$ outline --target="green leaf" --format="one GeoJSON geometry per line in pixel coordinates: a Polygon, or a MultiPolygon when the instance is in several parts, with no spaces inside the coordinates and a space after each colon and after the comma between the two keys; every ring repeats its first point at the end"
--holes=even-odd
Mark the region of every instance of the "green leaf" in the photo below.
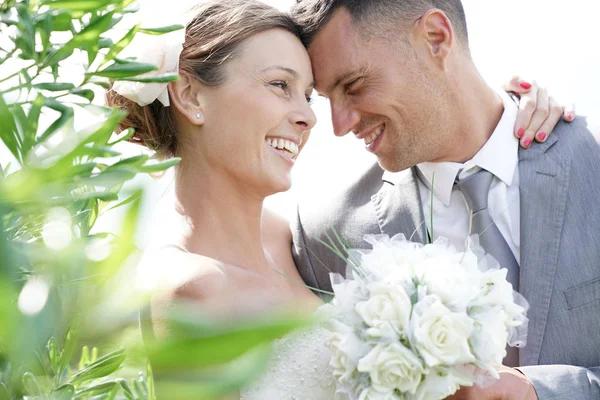
{"type": "Polygon", "coordinates": [[[47,346],[49,357],[51,363],[52,369],[54,374],[56,374],[58,370],[59,360],[59,354],[58,347],[56,339],[53,337],[49,339],[47,346]]]}
{"type": "Polygon", "coordinates": [[[51,13],[48,12],[44,14],[42,19],[39,24],[36,25],[38,32],[39,32],[42,44],[42,58],[45,57],[51,46],[50,40],[50,36],[53,30],[52,25],[53,21],[51,13]]]}
{"type": "Polygon", "coordinates": [[[88,398],[110,392],[115,386],[119,386],[119,382],[114,380],[109,381],[105,382],[95,385],[86,387],[76,392],[75,395],[76,398],[88,398]]]}
{"type": "Polygon", "coordinates": [[[113,209],[118,208],[122,206],[126,205],[134,201],[139,197],[139,193],[134,193],[134,194],[130,196],[121,202],[105,210],[103,210],[103,212],[107,212],[113,209]]]}
{"type": "Polygon", "coordinates": [[[147,394],[146,394],[144,389],[141,384],[140,381],[136,380],[134,380],[133,383],[134,389],[139,399],[143,399],[147,398],[147,394]]]}
{"type": "Polygon", "coordinates": [[[103,191],[101,192],[90,192],[74,195],[74,200],[78,201],[85,200],[98,200],[110,202],[108,201],[114,201],[118,200],[118,196],[116,193],[103,191]]]}
{"type": "Polygon", "coordinates": [[[126,78],[121,80],[129,81],[149,83],[165,83],[172,82],[178,80],[179,76],[179,74],[175,73],[168,73],[170,74],[165,74],[157,76],[145,78],[126,78]]]}
{"type": "Polygon", "coordinates": [[[100,65],[101,66],[110,61],[114,59],[123,49],[129,45],[135,36],[139,29],[139,24],[137,24],[126,33],[109,51],[104,58],[100,65]]]}
{"type": "Polygon", "coordinates": [[[84,98],[91,102],[93,101],[95,96],[95,92],[94,91],[90,89],[81,88],[77,88],[70,91],[71,94],[79,96],[84,98]]]}
{"type": "Polygon", "coordinates": [[[178,164],[182,160],[178,156],[170,159],[160,162],[145,164],[139,168],[139,172],[149,173],[160,172],[172,167],[178,164]]]}
{"type": "Polygon", "coordinates": [[[77,336],[77,330],[72,327],[68,329],[63,342],[63,349],[61,353],[58,365],[58,369],[59,373],[56,375],[61,376],[66,371],[69,366],[75,352],[77,345],[78,340],[77,336]]]}
{"type": "Polygon", "coordinates": [[[34,145],[36,135],[38,130],[40,117],[41,115],[41,110],[44,104],[45,99],[43,95],[38,93],[38,95],[31,105],[31,108],[27,117],[30,123],[32,132],[32,138],[34,141],[34,143],[28,144],[27,143],[26,147],[30,148],[34,145]]]}
{"type": "Polygon", "coordinates": [[[118,381],[123,389],[124,393],[128,400],[135,400],[135,398],[132,390],[128,383],[125,379],[120,379],[116,380],[118,381]]]}
{"type": "Polygon", "coordinates": [[[305,326],[311,319],[303,317],[292,317],[280,316],[276,318],[272,317],[263,320],[257,319],[230,327],[221,328],[202,324],[199,318],[192,319],[190,314],[183,328],[176,324],[172,325],[173,337],[149,347],[150,360],[154,371],[165,372],[184,371],[189,369],[219,365],[232,361],[244,354],[249,350],[261,345],[267,344],[294,329],[305,326]]]}
{"type": "Polygon", "coordinates": [[[135,129],[133,128],[128,128],[128,129],[120,133],[118,137],[115,141],[107,143],[111,146],[121,142],[129,140],[135,133],[135,129]]]}
{"type": "Polygon", "coordinates": [[[126,357],[123,349],[119,349],[104,356],[95,361],[82,370],[77,372],[69,378],[69,383],[75,386],[101,378],[108,376],[117,370],[122,364],[126,357]]]}
{"type": "Polygon", "coordinates": [[[67,10],[62,9],[52,10],[52,31],[58,32],[58,31],[62,32],[70,30],[72,21],[72,13],[67,10]]]}
{"type": "Polygon", "coordinates": [[[88,81],[88,83],[92,84],[97,85],[107,90],[110,89],[110,83],[105,80],[103,80],[96,78],[90,78],[88,81]]]}
{"type": "Polygon", "coordinates": [[[239,358],[225,366],[208,373],[189,375],[189,379],[181,379],[173,380],[171,376],[163,377],[158,375],[156,386],[157,397],[178,400],[213,399],[228,398],[226,394],[231,394],[257,378],[265,371],[270,359],[270,347],[266,345],[261,345],[249,351],[239,358]]]}
{"type": "Polygon", "coordinates": [[[20,144],[18,136],[17,138],[18,133],[14,118],[8,107],[1,93],[0,94],[0,138],[8,149],[18,161],[22,159],[20,152],[20,144]]]}
{"type": "Polygon", "coordinates": [[[124,64],[115,63],[106,68],[102,70],[91,73],[85,75],[91,75],[111,78],[116,79],[130,77],[140,75],[149,72],[157,70],[158,68],[157,66],[150,64],[133,62],[129,62],[124,64]]]}
{"type": "Polygon", "coordinates": [[[60,82],[49,82],[47,83],[41,83],[33,85],[33,87],[41,90],[56,91],[62,91],[74,89],[75,87],[72,83],[60,82]]]}
{"type": "Polygon", "coordinates": [[[42,392],[40,383],[38,379],[35,375],[30,372],[26,372],[22,378],[22,383],[25,390],[27,394],[34,396],[41,396],[42,392]]]}
{"type": "Polygon", "coordinates": [[[148,389],[148,400],[156,400],[156,396],[154,379],[150,361],[147,361],[146,366],[147,385],[148,389]]]}
{"type": "MultiPolygon", "coordinates": [[[[52,51],[44,61],[43,66],[53,65],[70,56],[75,48],[79,48],[85,50],[89,50],[88,47],[97,45],[97,42],[101,34],[105,32],[111,23],[114,12],[113,11],[93,20],[92,22],[79,32],[74,35],[72,39],[62,46],[52,51]]],[[[89,3],[93,3],[95,0],[90,0],[89,3]]]]}
{"type": "Polygon", "coordinates": [[[52,8],[59,9],[67,9],[73,11],[82,11],[86,12],[91,11],[96,11],[105,8],[107,5],[119,3],[121,0],[44,0],[40,3],[43,5],[46,5],[52,8]]]}
{"type": "Polygon", "coordinates": [[[72,108],[67,107],[61,111],[61,115],[40,135],[36,142],[38,144],[44,141],[50,136],[61,128],[70,120],[74,117],[74,112],[72,108]]]}
{"type": "Polygon", "coordinates": [[[121,155],[121,153],[112,149],[110,146],[99,146],[85,145],[80,151],[76,153],[78,156],[85,155],[96,158],[98,157],[103,158],[113,157],[121,155]]]}
{"type": "Polygon", "coordinates": [[[53,391],[52,396],[52,400],[72,400],[74,396],[75,390],[73,386],[68,384],[59,387],[53,391]]]}
{"type": "Polygon", "coordinates": [[[185,28],[183,25],[179,24],[173,24],[175,25],[164,26],[166,27],[150,28],[140,28],[140,33],[148,34],[153,35],[160,35],[164,34],[183,29],[185,28]]]}

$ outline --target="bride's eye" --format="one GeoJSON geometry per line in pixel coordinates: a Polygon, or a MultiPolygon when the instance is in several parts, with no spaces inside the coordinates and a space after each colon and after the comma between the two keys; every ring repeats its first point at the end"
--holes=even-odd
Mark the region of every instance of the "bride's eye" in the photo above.
{"type": "Polygon", "coordinates": [[[309,105],[312,105],[314,100],[313,100],[312,96],[308,95],[306,95],[306,100],[309,105]]]}
{"type": "Polygon", "coordinates": [[[274,81],[270,83],[271,85],[279,88],[285,91],[287,91],[289,87],[289,83],[285,81],[274,81]]]}

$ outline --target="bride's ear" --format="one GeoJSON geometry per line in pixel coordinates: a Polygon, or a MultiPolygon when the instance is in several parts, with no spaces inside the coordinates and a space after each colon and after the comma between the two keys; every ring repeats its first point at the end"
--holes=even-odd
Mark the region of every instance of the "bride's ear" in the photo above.
{"type": "Polygon", "coordinates": [[[204,124],[203,96],[203,92],[204,85],[188,73],[181,72],[178,80],[169,84],[168,88],[171,105],[175,107],[191,124],[200,126],[204,124]]]}

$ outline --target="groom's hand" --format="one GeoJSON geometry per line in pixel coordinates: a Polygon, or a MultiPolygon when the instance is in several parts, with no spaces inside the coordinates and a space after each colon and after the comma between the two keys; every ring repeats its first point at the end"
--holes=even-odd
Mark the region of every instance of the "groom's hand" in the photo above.
{"type": "Polygon", "coordinates": [[[519,371],[509,367],[501,366],[498,370],[501,377],[491,385],[484,388],[475,386],[471,387],[464,387],[452,396],[448,397],[447,400],[538,400],[534,387],[526,376],[519,371]]]}

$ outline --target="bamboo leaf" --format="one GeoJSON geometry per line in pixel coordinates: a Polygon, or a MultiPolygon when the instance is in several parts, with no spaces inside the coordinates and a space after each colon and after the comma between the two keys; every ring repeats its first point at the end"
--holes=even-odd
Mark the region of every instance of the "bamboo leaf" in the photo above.
{"type": "Polygon", "coordinates": [[[73,386],[68,384],[59,387],[55,390],[53,391],[51,399],[55,400],[72,400],[74,396],[75,390],[73,386]]]}
{"type": "Polygon", "coordinates": [[[118,137],[115,141],[107,143],[111,146],[121,142],[129,140],[135,133],[135,129],[133,128],[128,128],[128,129],[120,133],[118,137]]]}
{"type": "Polygon", "coordinates": [[[130,77],[157,70],[158,68],[157,66],[150,64],[133,62],[129,62],[124,64],[115,63],[106,68],[102,70],[91,73],[85,74],[91,76],[98,76],[116,79],[130,77]]]}
{"type": "Polygon", "coordinates": [[[268,344],[273,340],[293,330],[308,324],[311,319],[307,318],[279,316],[281,317],[262,320],[257,319],[228,328],[202,326],[200,321],[188,319],[185,325],[173,325],[173,337],[160,343],[155,344],[148,349],[153,370],[161,372],[172,371],[184,371],[188,369],[220,365],[234,360],[257,346],[268,344]],[[186,332],[195,332],[194,337],[190,333],[180,334],[186,332]]]}
{"type": "Polygon", "coordinates": [[[75,398],[88,398],[106,393],[107,393],[113,390],[115,386],[119,386],[119,382],[115,380],[104,382],[99,384],[87,387],[77,391],[75,394],[75,398]]]}
{"type": "Polygon", "coordinates": [[[150,173],[160,172],[172,167],[178,164],[182,160],[178,156],[170,159],[160,162],[145,164],[139,168],[139,172],[150,173]]]}
{"type": "Polygon", "coordinates": [[[134,194],[130,196],[121,202],[113,206],[106,210],[103,210],[103,212],[107,212],[111,210],[128,204],[134,201],[139,197],[139,193],[134,193],[134,194]]]}
{"type": "MultiPolygon", "coordinates": [[[[97,42],[101,34],[107,30],[111,23],[114,11],[106,14],[94,20],[82,30],[74,35],[72,39],[62,46],[50,52],[43,64],[45,66],[57,64],[60,61],[70,56],[75,48],[79,48],[87,50],[89,46],[97,45],[97,42]]],[[[94,0],[90,0],[90,4],[94,2],[94,0]]]]}
{"type": "Polygon", "coordinates": [[[10,111],[1,93],[0,94],[0,138],[8,149],[17,160],[22,160],[20,152],[20,144],[17,135],[18,133],[13,114],[10,111]]]}
{"type": "Polygon", "coordinates": [[[69,383],[75,386],[101,378],[108,376],[117,370],[122,364],[126,357],[123,349],[119,349],[108,354],[98,359],[82,370],[77,372],[69,378],[69,383]]]}
{"type": "Polygon", "coordinates": [[[139,24],[137,24],[126,33],[109,51],[104,58],[100,65],[101,66],[108,62],[113,60],[123,49],[129,45],[137,33],[139,29],[139,24]]]}
{"type": "Polygon", "coordinates": [[[150,28],[140,28],[140,33],[142,33],[152,35],[161,35],[175,31],[180,30],[185,28],[183,25],[179,24],[173,24],[175,25],[164,26],[166,27],[150,28]]]}
{"type": "Polygon", "coordinates": [[[87,12],[102,9],[111,4],[115,4],[121,2],[118,0],[43,0],[41,4],[49,6],[50,8],[61,9],[67,9],[73,11],[82,11],[87,12]]]}
{"type": "Polygon", "coordinates": [[[72,83],[60,82],[50,82],[46,83],[41,83],[33,85],[33,87],[34,87],[41,90],[56,91],[62,91],[74,89],[75,87],[72,83]]]}
{"type": "Polygon", "coordinates": [[[81,88],[77,88],[70,91],[71,94],[79,96],[84,98],[91,102],[93,101],[95,96],[95,92],[94,91],[90,89],[81,88]]]}
{"type": "Polygon", "coordinates": [[[179,74],[175,73],[168,73],[170,74],[165,74],[157,76],[151,77],[141,78],[143,77],[137,78],[125,78],[121,80],[128,81],[138,82],[151,83],[166,83],[175,81],[179,79],[179,74]]]}

